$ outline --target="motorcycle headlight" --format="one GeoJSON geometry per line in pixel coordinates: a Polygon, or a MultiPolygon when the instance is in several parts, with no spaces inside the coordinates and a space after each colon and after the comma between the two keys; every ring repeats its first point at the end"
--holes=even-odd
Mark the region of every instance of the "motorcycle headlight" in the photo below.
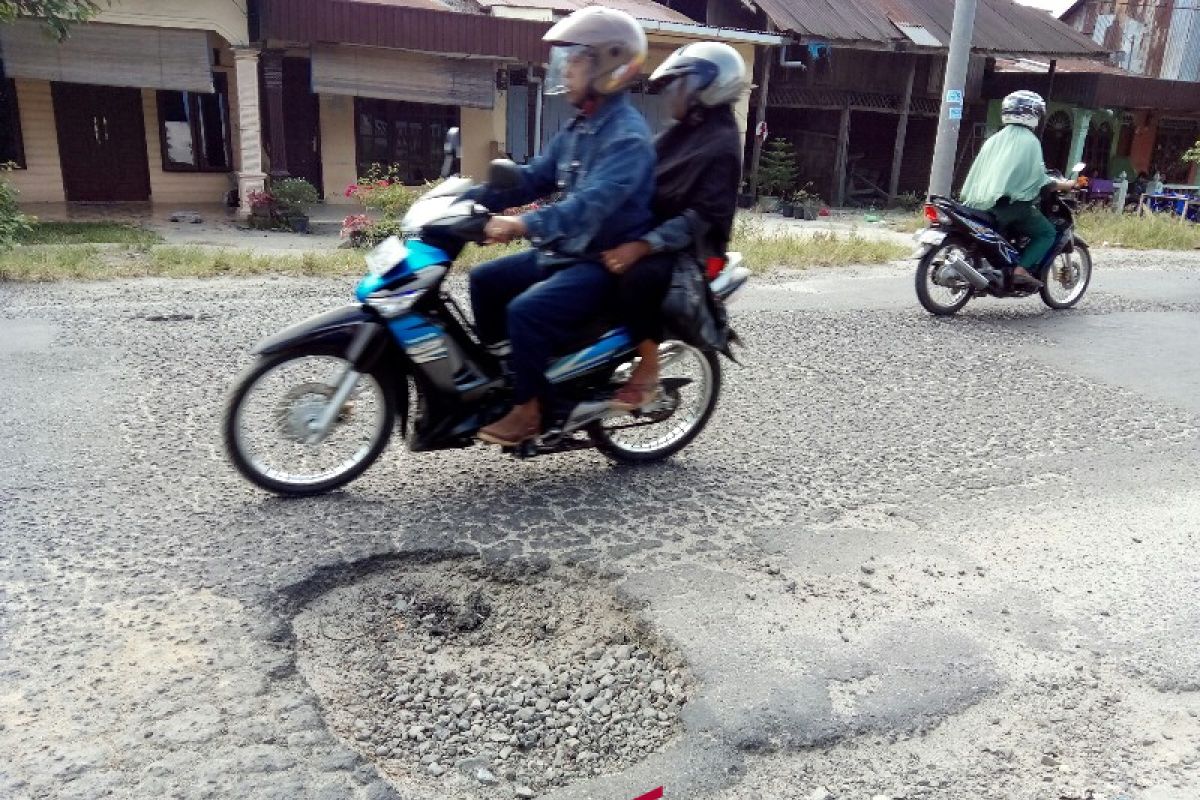
{"type": "Polygon", "coordinates": [[[403,290],[380,292],[373,293],[366,298],[365,302],[373,308],[385,319],[392,319],[407,313],[416,302],[424,294],[425,289],[403,290]]]}

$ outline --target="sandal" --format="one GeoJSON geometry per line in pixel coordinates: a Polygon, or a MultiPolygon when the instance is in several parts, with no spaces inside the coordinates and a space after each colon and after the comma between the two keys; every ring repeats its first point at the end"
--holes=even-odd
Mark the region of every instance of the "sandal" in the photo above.
{"type": "Polygon", "coordinates": [[[612,399],[611,404],[616,409],[629,412],[640,409],[655,399],[659,390],[659,382],[657,380],[650,382],[634,382],[626,383],[617,390],[612,399]]]}

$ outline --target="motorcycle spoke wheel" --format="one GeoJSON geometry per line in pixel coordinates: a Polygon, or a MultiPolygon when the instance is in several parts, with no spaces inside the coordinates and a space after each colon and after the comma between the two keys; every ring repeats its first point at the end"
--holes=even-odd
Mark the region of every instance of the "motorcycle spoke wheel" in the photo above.
{"type": "Polygon", "coordinates": [[[328,355],[295,355],[264,360],[253,368],[232,395],[226,417],[226,446],[236,467],[255,484],[277,493],[291,495],[316,494],[345,484],[361,473],[376,459],[388,440],[394,413],[391,398],[375,376],[363,373],[350,397],[340,408],[328,434],[316,440],[311,427],[326,410],[338,382],[348,365],[343,359],[328,355]]]}
{"type": "Polygon", "coordinates": [[[716,356],[676,342],[676,354],[661,370],[661,379],[681,378],[686,380],[671,383],[671,388],[660,391],[660,396],[646,410],[609,418],[592,426],[588,431],[597,447],[615,460],[630,463],[642,463],[662,460],[679,451],[694,439],[705,426],[715,407],[720,389],[720,367],[716,356]]]}
{"type": "Polygon", "coordinates": [[[948,270],[947,263],[951,258],[962,258],[969,263],[972,259],[965,249],[957,242],[946,242],[925,254],[919,262],[916,274],[916,290],[919,300],[924,308],[931,313],[938,316],[952,315],[961,309],[971,299],[971,287],[963,278],[955,276],[950,286],[941,277],[943,271],[948,270]]]}
{"type": "Polygon", "coordinates": [[[1092,273],[1092,263],[1089,249],[1081,244],[1076,244],[1072,251],[1059,254],[1046,270],[1041,295],[1046,305],[1055,309],[1067,309],[1078,303],[1089,286],[1092,273]]]}

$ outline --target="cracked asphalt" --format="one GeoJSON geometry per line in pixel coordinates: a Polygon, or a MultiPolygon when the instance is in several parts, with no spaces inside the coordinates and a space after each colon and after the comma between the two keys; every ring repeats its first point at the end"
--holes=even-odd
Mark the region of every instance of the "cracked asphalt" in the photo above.
{"type": "Polygon", "coordinates": [[[1200,508],[1197,426],[1200,421],[1200,254],[1099,252],[1092,289],[1077,311],[1052,313],[1037,302],[977,301],[951,321],[927,317],[912,295],[911,265],[800,273],[759,280],[733,313],[746,342],[742,367],[728,365],[723,400],[706,434],[666,466],[623,470],[588,452],[518,463],[484,449],[413,456],[396,444],[348,490],[312,500],[278,501],[245,484],[225,461],[217,431],[224,395],[256,340],[296,319],[347,300],[349,282],[293,279],[124,282],[0,287],[0,798],[415,798],[429,795],[390,782],[326,727],[320,699],[297,670],[290,620],[320,593],[398,562],[460,557],[496,570],[573,572],[610,586],[640,620],[685,656],[696,685],[679,737],[628,770],[555,791],[553,800],[631,798],[662,784],[672,798],[1034,798],[1182,800],[1200,795],[1200,578],[1196,569],[1200,508]]]}

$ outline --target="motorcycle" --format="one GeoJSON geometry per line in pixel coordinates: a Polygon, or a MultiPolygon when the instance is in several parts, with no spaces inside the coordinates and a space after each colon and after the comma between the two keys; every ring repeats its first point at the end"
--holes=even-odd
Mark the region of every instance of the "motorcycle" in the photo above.
{"type": "MultiPolygon", "coordinates": [[[[1040,209],[1056,230],[1055,243],[1041,263],[1030,272],[1044,284],[1040,289],[1013,284],[1013,271],[1028,240],[1024,237],[1010,238],[1000,231],[997,221],[991,213],[975,210],[944,196],[931,196],[923,209],[930,226],[917,234],[916,292],[921,305],[932,314],[939,316],[954,315],[974,297],[1024,298],[1038,291],[1045,305],[1053,309],[1068,309],[1078,303],[1088,288],[1092,274],[1092,262],[1088,246],[1075,232],[1076,199],[1048,186],[1040,196],[1040,209]]],[[[1075,165],[1074,175],[1078,175],[1086,165],[1082,163],[1075,165]]],[[[1064,180],[1060,173],[1051,172],[1055,180],[1064,180]]]]}
{"type": "MultiPolygon", "coordinates": [[[[472,447],[478,430],[503,416],[511,406],[512,385],[505,361],[481,343],[471,323],[443,285],[451,267],[468,243],[482,244],[489,212],[461,195],[474,186],[467,178],[453,177],[432,188],[410,207],[401,225],[406,238],[389,237],[367,255],[368,273],[355,288],[356,303],[314,316],[261,341],[253,351],[258,358],[237,381],[228,399],[223,424],[223,439],[230,461],[245,478],[263,489],[285,496],[307,496],[329,491],[353,481],[377,460],[397,427],[412,453],[472,447]]],[[[630,412],[614,410],[610,397],[636,367],[635,343],[625,329],[598,319],[574,346],[557,355],[545,372],[554,393],[544,410],[544,434],[508,452],[521,458],[595,448],[619,463],[646,463],[664,460],[688,445],[704,428],[715,408],[722,382],[718,356],[673,339],[660,345],[661,375],[659,390],[648,405],[630,412]]],[[[709,282],[715,295],[727,303],[745,286],[750,274],[738,253],[729,253],[723,269],[709,282]]],[[[487,182],[502,189],[513,185],[515,164],[494,161],[487,182]]],[[[445,175],[450,171],[453,131],[448,139],[445,175]]]]}

